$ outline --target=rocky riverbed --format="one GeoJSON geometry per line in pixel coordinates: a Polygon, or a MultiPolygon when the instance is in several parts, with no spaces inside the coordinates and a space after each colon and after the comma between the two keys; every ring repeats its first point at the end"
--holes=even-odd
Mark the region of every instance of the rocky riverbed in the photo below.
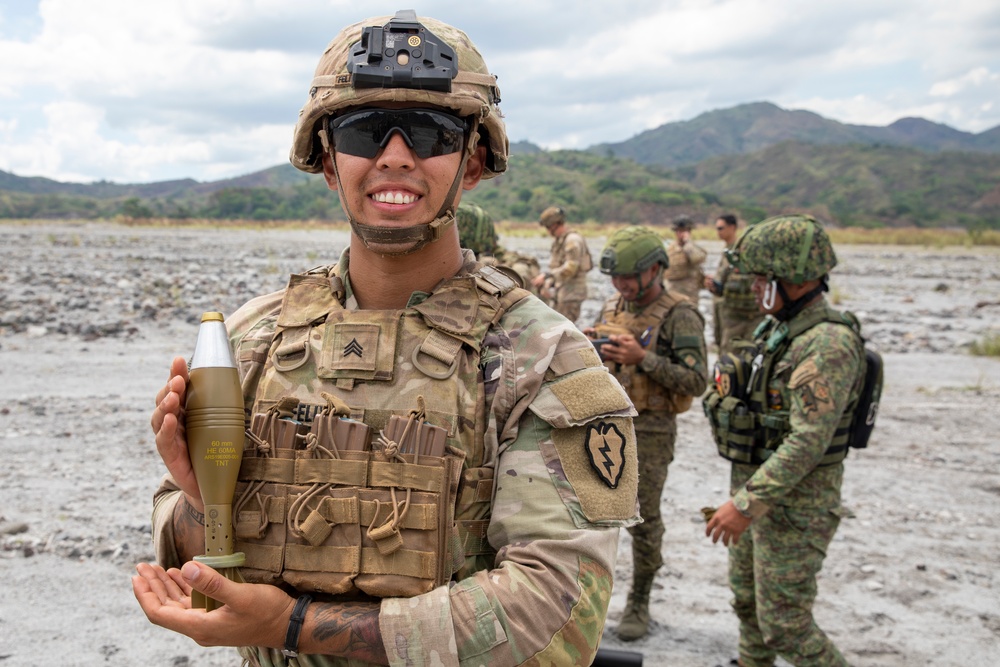
{"type": "MultiPolygon", "coordinates": [[[[229,649],[206,649],[147,623],[131,593],[129,579],[136,563],[153,559],[148,523],[151,493],[162,470],[147,424],[153,395],[165,379],[170,358],[192,350],[198,319],[204,310],[231,312],[250,296],[282,287],[288,273],[334,261],[348,239],[344,232],[322,230],[147,228],[102,224],[0,224],[0,570],[0,665],[237,665],[229,649]]],[[[868,450],[853,452],[847,464],[844,500],[852,515],[842,523],[820,578],[816,617],[854,665],[876,667],[994,665],[1000,643],[1000,518],[1000,445],[995,434],[1000,431],[1000,361],[968,355],[969,345],[1000,329],[1000,249],[841,247],[830,298],[861,317],[867,335],[886,358],[886,389],[879,423],[868,450]]],[[[727,464],[715,455],[703,414],[696,408],[680,417],[678,448],[663,500],[666,562],[652,595],[655,626],[648,638],[624,648],[644,652],[647,665],[699,666],[725,663],[735,654],[737,625],[728,603],[725,550],[706,541],[698,508],[723,501],[728,479],[727,464]]],[[[619,619],[631,573],[629,537],[623,533],[609,628],[619,619]]],[[[580,325],[591,321],[611,287],[595,270],[580,325]]],[[[505,244],[547,260],[548,238],[503,238],[505,244]]],[[[713,268],[720,246],[707,243],[713,268]]],[[[604,238],[587,239],[596,255],[604,238]]],[[[622,648],[608,631],[605,645],[622,648]]],[[[706,294],[700,305],[706,315],[711,308],[706,294]]]]}

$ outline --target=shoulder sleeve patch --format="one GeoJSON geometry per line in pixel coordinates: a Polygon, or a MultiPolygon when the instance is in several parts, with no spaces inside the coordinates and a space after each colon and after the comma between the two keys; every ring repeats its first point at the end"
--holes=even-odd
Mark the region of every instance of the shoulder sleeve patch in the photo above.
{"type": "Polygon", "coordinates": [[[587,368],[572,374],[560,377],[540,389],[530,408],[536,415],[557,429],[580,425],[597,417],[618,416],[628,417],[636,414],[631,402],[624,390],[614,377],[602,366],[587,368]]]}
{"type": "Polygon", "coordinates": [[[795,368],[791,375],[788,385],[789,389],[795,389],[806,384],[819,375],[819,371],[814,360],[810,359],[804,363],[795,368]]]}
{"type": "Polygon", "coordinates": [[[617,525],[634,522],[636,515],[636,505],[638,478],[637,451],[632,421],[626,417],[600,418],[582,426],[554,429],[551,433],[563,474],[577,499],[586,521],[594,524],[617,525]]]}

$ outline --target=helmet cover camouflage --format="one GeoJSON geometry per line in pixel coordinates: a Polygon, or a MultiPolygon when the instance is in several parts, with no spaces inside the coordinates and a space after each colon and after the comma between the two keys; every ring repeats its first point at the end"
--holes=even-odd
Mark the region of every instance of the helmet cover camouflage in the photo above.
{"type": "Polygon", "coordinates": [[[478,256],[484,254],[495,255],[498,243],[498,239],[492,219],[488,212],[477,204],[461,202],[456,210],[456,217],[461,247],[470,249],[478,256]]]}
{"type": "MultiPolygon", "coordinates": [[[[304,172],[319,173],[322,169],[323,148],[319,135],[325,117],[338,114],[352,108],[378,105],[385,102],[402,103],[447,109],[462,117],[472,117],[479,121],[480,131],[488,136],[487,160],[483,178],[489,178],[505,172],[509,145],[499,105],[500,95],[495,76],[491,75],[480,53],[465,33],[449,25],[428,17],[419,17],[419,24],[434,37],[453,49],[457,58],[457,73],[451,83],[449,92],[421,88],[399,87],[362,87],[355,84],[348,62],[366,27],[386,25],[393,17],[384,16],[367,19],[347,27],[334,38],[323,53],[311,82],[307,101],[300,111],[294,134],[290,157],[291,164],[304,172]]],[[[409,13],[400,11],[397,18],[409,13]]]]}
{"type": "Polygon", "coordinates": [[[731,250],[727,251],[727,260],[743,273],[760,275],[786,280],[794,285],[824,277],[838,263],[831,241],[820,223],[809,215],[786,215],[771,218],[750,226],[731,250]]]}
{"type": "Polygon", "coordinates": [[[616,231],[608,238],[600,258],[600,271],[605,274],[614,276],[621,275],[635,275],[658,263],[665,268],[669,266],[669,260],[661,237],[651,230],[641,226],[629,226],[616,231]]]}
{"type": "Polygon", "coordinates": [[[539,224],[547,228],[550,228],[560,223],[565,222],[565,211],[561,207],[553,206],[545,209],[542,213],[539,220],[539,224]]]}

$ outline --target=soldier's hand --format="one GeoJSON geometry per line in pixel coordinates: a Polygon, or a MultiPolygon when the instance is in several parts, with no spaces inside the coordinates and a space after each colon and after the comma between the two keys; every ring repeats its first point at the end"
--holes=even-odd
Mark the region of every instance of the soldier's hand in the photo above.
{"type": "Polygon", "coordinates": [[[202,509],[200,494],[188,453],[186,440],[183,408],[186,397],[187,384],[189,380],[186,361],[183,357],[175,357],[171,364],[169,381],[156,395],[156,406],[151,417],[151,427],[155,435],[157,451],[177,485],[188,495],[196,509],[202,509]]]}
{"type": "Polygon", "coordinates": [[[133,593],[150,622],[188,636],[201,646],[236,646],[251,645],[279,648],[283,646],[285,633],[295,600],[276,586],[233,582],[208,566],[190,560],[180,570],[173,568],[167,571],[155,564],[139,564],[136,569],[138,574],[132,578],[133,593]],[[211,611],[191,608],[191,592],[194,588],[225,605],[211,611]]]}
{"type": "Polygon", "coordinates": [[[742,534],[753,520],[738,511],[730,499],[717,509],[709,521],[706,530],[706,536],[711,537],[713,543],[717,543],[721,539],[725,546],[736,544],[742,534]]]}
{"type": "Polygon", "coordinates": [[[705,288],[714,294],[714,275],[705,275],[703,282],[705,288]]]}
{"type": "Polygon", "coordinates": [[[634,365],[640,363],[646,355],[646,351],[632,334],[618,334],[609,336],[612,345],[603,345],[601,348],[601,354],[605,360],[628,365],[634,365]]]}

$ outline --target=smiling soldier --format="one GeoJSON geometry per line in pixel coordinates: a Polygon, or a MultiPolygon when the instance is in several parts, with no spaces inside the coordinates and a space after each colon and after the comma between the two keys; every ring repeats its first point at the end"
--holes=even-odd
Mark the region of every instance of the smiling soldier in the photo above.
{"type": "Polygon", "coordinates": [[[636,522],[637,464],[631,402],[581,332],[496,268],[482,265],[460,247],[454,219],[461,192],[505,171],[508,147],[495,79],[467,35],[441,22],[403,12],[349,26],[335,38],[322,57],[296,128],[290,161],[299,169],[321,174],[338,193],[352,228],[350,246],[334,264],[291,277],[285,290],[251,300],[226,322],[242,379],[250,431],[234,502],[236,549],[246,554],[245,583],[235,583],[191,558],[201,552],[203,506],[187,453],[182,409],[188,378],[183,358],[175,359],[150,421],[168,473],[154,497],[154,535],[159,565],[139,565],[133,591],[150,620],[208,645],[237,646],[250,665],[474,664],[494,666],[524,663],[590,666],[601,637],[612,586],[620,527],[636,522]],[[202,591],[225,605],[209,612],[191,608],[191,590],[202,591]]]}

